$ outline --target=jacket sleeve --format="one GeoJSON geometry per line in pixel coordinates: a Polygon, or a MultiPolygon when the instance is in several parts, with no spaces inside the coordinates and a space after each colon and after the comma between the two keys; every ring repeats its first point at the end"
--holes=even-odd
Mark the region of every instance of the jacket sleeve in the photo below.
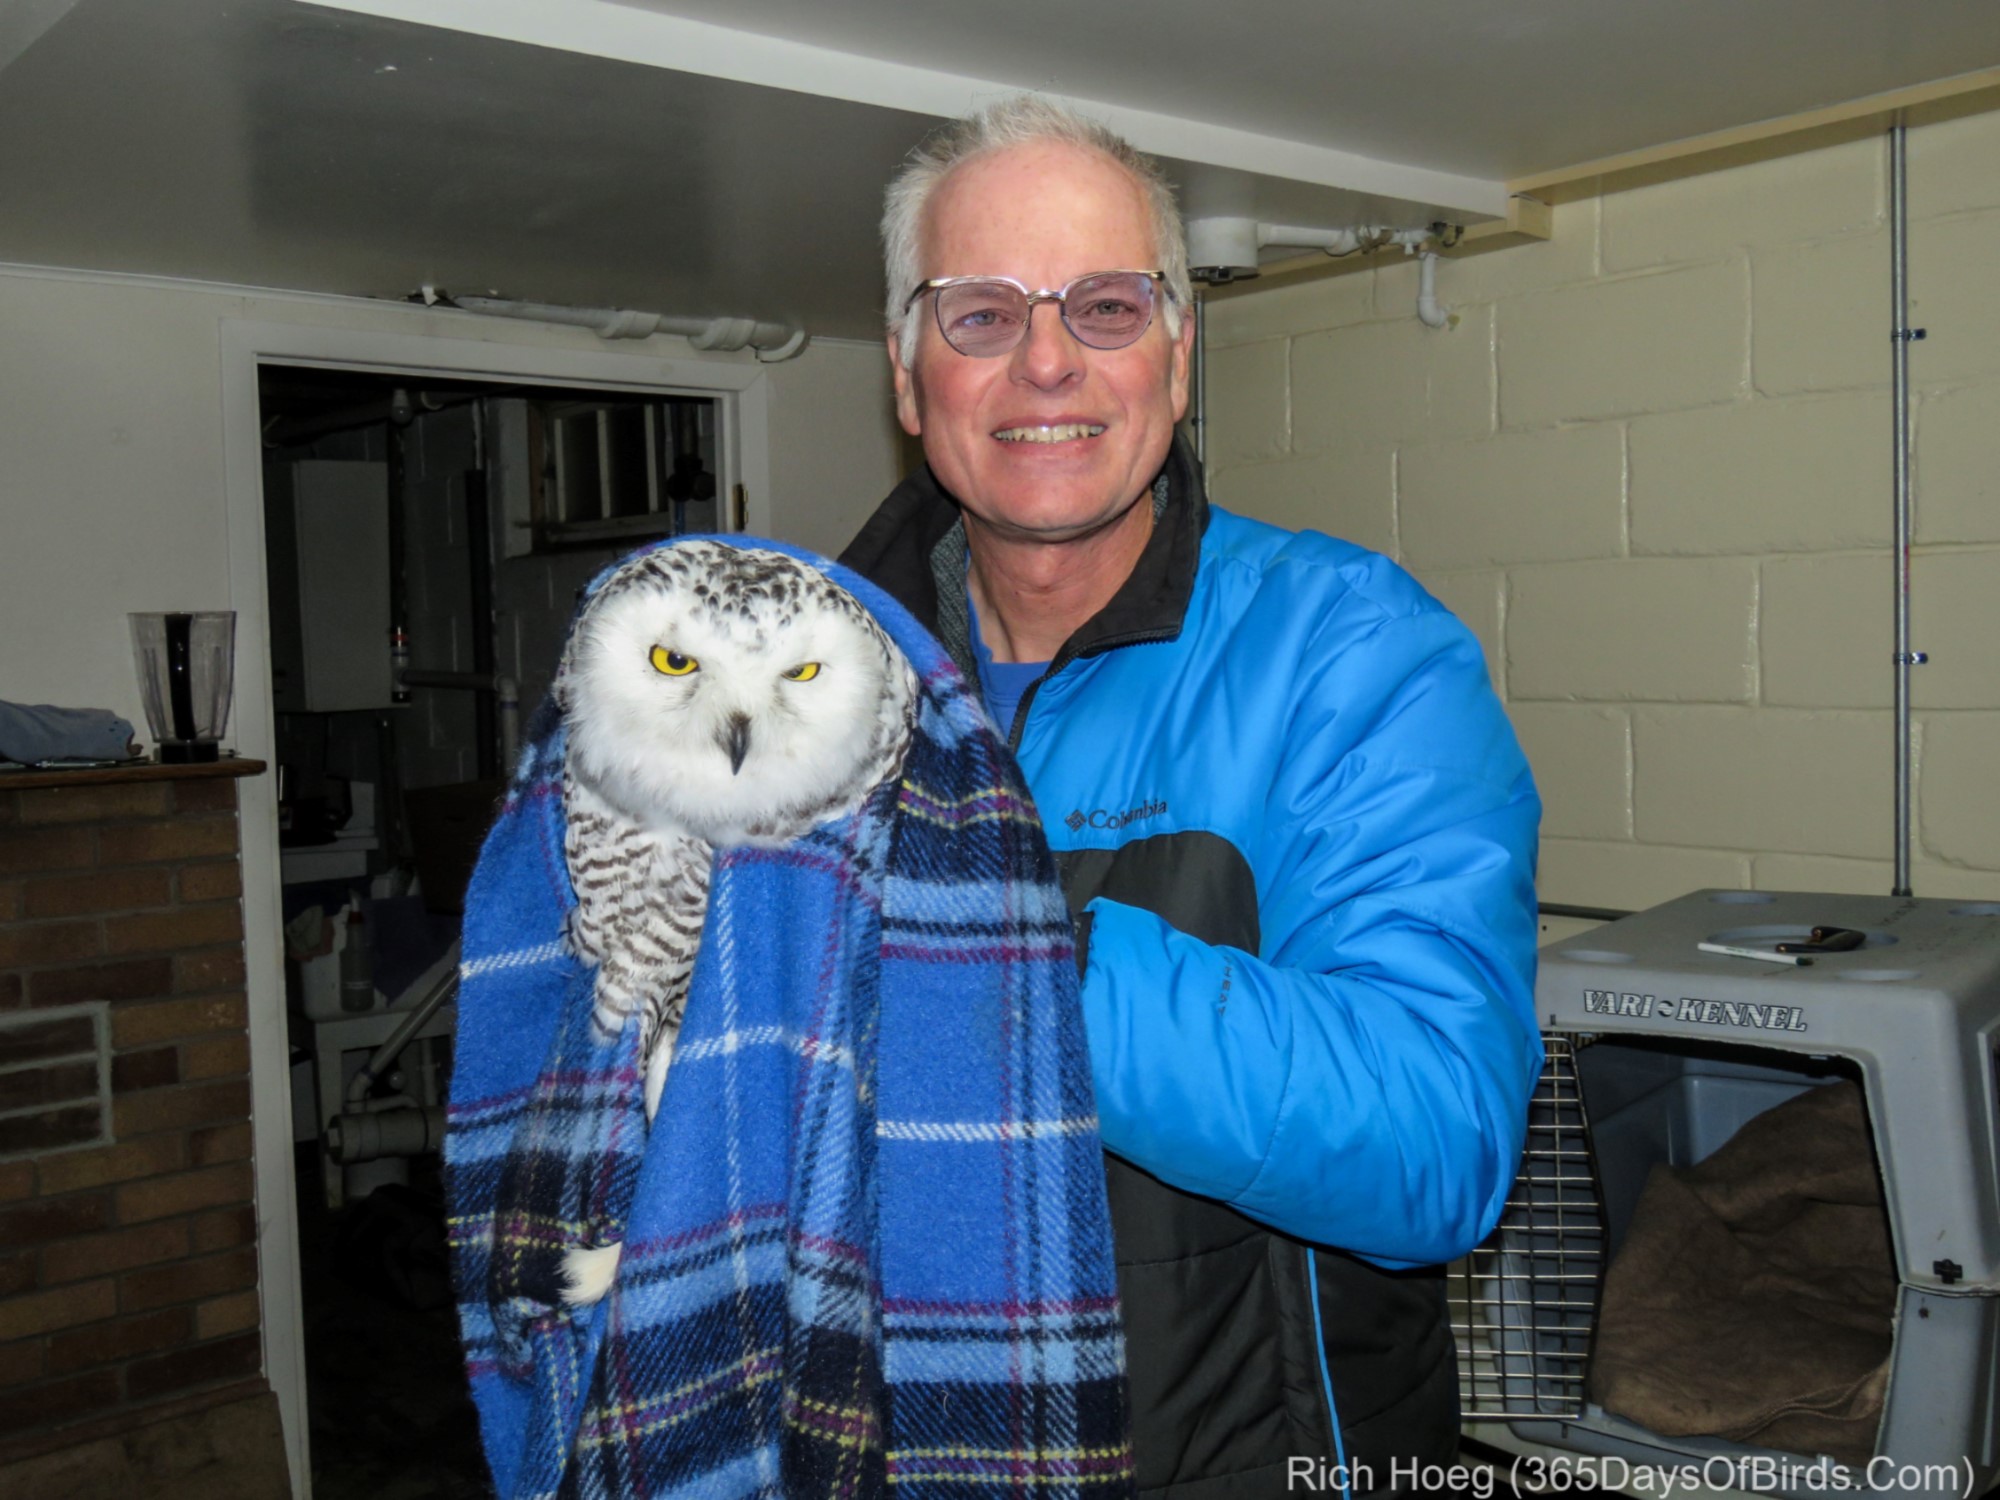
{"type": "Polygon", "coordinates": [[[1084,1003],[1105,1145],[1177,1187],[1219,1199],[1286,1232],[1393,1266],[1439,1263],[1466,1251],[1492,1228],[1516,1171],[1542,1048],[1532,1009],[1535,928],[1533,870],[1539,806],[1530,775],[1468,631],[1439,609],[1388,621],[1302,665],[1300,681],[1332,686],[1301,692],[1272,781],[1257,855],[1261,954],[1200,943],[1145,910],[1102,898],[1091,901],[1084,1003]]]}

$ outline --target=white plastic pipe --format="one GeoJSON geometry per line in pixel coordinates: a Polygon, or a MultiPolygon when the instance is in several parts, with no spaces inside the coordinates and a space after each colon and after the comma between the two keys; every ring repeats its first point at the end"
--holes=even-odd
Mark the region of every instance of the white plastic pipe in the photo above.
{"type": "Polygon", "coordinates": [[[1436,270],[1438,255],[1432,249],[1420,250],[1419,290],[1417,302],[1417,316],[1428,328],[1439,329],[1447,327],[1450,322],[1450,312],[1439,301],[1436,294],[1436,270]]]}
{"type": "Polygon", "coordinates": [[[1389,235],[1389,242],[1402,248],[1406,257],[1412,254],[1419,256],[1419,290],[1416,310],[1419,320],[1431,329],[1443,329],[1452,325],[1451,311],[1441,303],[1436,294],[1436,267],[1438,258],[1434,230],[1428,229],[1400,230],[1389,235]]]}
{"type": "Polygon", "coordinates": [[[1390,232],[1378,226],[1323,228],[1260,222],[1245,216],[1216,216],[1191,220],[1187,226],[1190,264],[1198,279],[1219,284],[1258,275],[1258,251],[1269,246],[1321,249],[1332,255],[1343,255],[1386,241],[1390,232]]]}
{"type": "Polygon", "coordinates": [[[790,358],[802,350],[807,336],[802,328],[741,318],[686,318],[628,309],[582,307],[471,296],[452,298],[455,307],[479,314],[586,327],[607,339],[648,337],[658,332],[685,337],[699,350],[732,351],[749,347],[768,363],[790,358]]]}
{"type": "Polygon", "coordinates": [[[1380,240],[1385,231],[1376,226],[1357,226],[1334,229],[1321,229],[1298,226],[1259,223],[1257,229],[1259,246],[1279,246],[1322,249],[1331,255],[1345,255],[1380,240]]]}
{"type": "Polygon", "coordinates": [[[411,1156],[441,1151],[447,1122],[445,1107],[412,1105],[375,1112],[345,1112],[329,1123],[324,1143],[330,1157],[340,1164],[351,1164],[393,1156],[411,1156]]]}

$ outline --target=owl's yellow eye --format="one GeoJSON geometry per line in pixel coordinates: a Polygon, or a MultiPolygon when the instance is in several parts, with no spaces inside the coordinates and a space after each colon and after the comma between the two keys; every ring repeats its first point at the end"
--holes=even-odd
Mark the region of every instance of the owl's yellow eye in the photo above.
{"type": "Polygon", "coordinates": [[[650,652],[650,664],[662,674],[672,676],[686,676],[698,670],[698,662],[692,658],[656,645],[650,652]]]}
{"type": "Polygon", "coordinates": [[[808,662],[800,665],[781,674],[785,680],[796,681],[809,681],[818,675],[822,665],[816,662],[808,662]]]}

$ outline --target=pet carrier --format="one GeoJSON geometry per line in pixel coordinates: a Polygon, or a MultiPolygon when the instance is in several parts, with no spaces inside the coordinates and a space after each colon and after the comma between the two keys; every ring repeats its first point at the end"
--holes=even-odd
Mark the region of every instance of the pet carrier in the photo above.
{"type": "Polygon", "coordinates": [[[1495,1235],[1452,1271],[1462,1404],[1469,1424],[1499,1418],[1516,1439],[1592,1460],[1568,1473],[1613,1488],[1710,1487],[1809,1497],[1841,1492],[1980,1496],[2000,1477],[2000,996],[2000,903],[1706,890],[1543,948],[1536,998],[1549,1060],[1532,1107],[1525,1163],[1495,1235]],[[1755,1398],[1784,1417],[1768,1427],[1699,1426],[1710,1380],[1738,1391],[1747,1379],[1796,1380],[1799,1355],[1823,1382],[1842,1357],[1870,1359],[1879,1335],[1881,1360],[1835,1399],[1776,1387],[1755,1398]],[[1879,1243],[1880,1277],[1839,1262],[1823,1277],[1802,1268],[1850,1230],[1879,1243]],[[1680,1203],[1719,1204],[1739,1216],[1731,1228],[1661,1218],[1680,1203]],[[1628,1380],[1607,1397],[1611,1370],[1634,1371],[1676,1414],[1637,1401],[1628,1380]],[[1678,1330],[1702,1331],[1698,1347],[1672,1347],[1678,1330]],[[1821,1321],[1786,1323],[1799,1304],[1821,1321]],[[1743,1321],[1717,1325],[1718,1307],[1743,1321]],[[1828,1187],[1835,1177],[1866,1195],[1828,1187]]]}

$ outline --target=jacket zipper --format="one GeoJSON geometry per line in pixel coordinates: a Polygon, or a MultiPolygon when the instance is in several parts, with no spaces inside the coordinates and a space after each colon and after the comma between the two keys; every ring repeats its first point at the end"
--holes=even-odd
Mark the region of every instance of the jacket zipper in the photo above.
{"type": "Polygon", "coordinates": [[[1066,643],[1044,673],[1026,689],[1017,707],[1008,735],[1007,745],[1010,752],[1017,753],[1029,712],[1042,684],[1072,662],[1086,656],[1095,656],[1123,646],[1173,639],[1179,631],[1156,628],[1102,639],[1083,649],[1073,649],[1066,643]]]}
{"type": "Polygon", "coordinates": [[[1352,1490],[1344,1445],[1344,1438],[1332,1387],[1326,1354],[1325,1339],[1317,1281],[1316,1258],[1311,1247],[1300,1247],[1306,1264],[1308,1294],[1312,1312],[1312,1328],[1322,1390],[1324,1395],[1343,1500],[1352,1500],[1352,1490]]]}

